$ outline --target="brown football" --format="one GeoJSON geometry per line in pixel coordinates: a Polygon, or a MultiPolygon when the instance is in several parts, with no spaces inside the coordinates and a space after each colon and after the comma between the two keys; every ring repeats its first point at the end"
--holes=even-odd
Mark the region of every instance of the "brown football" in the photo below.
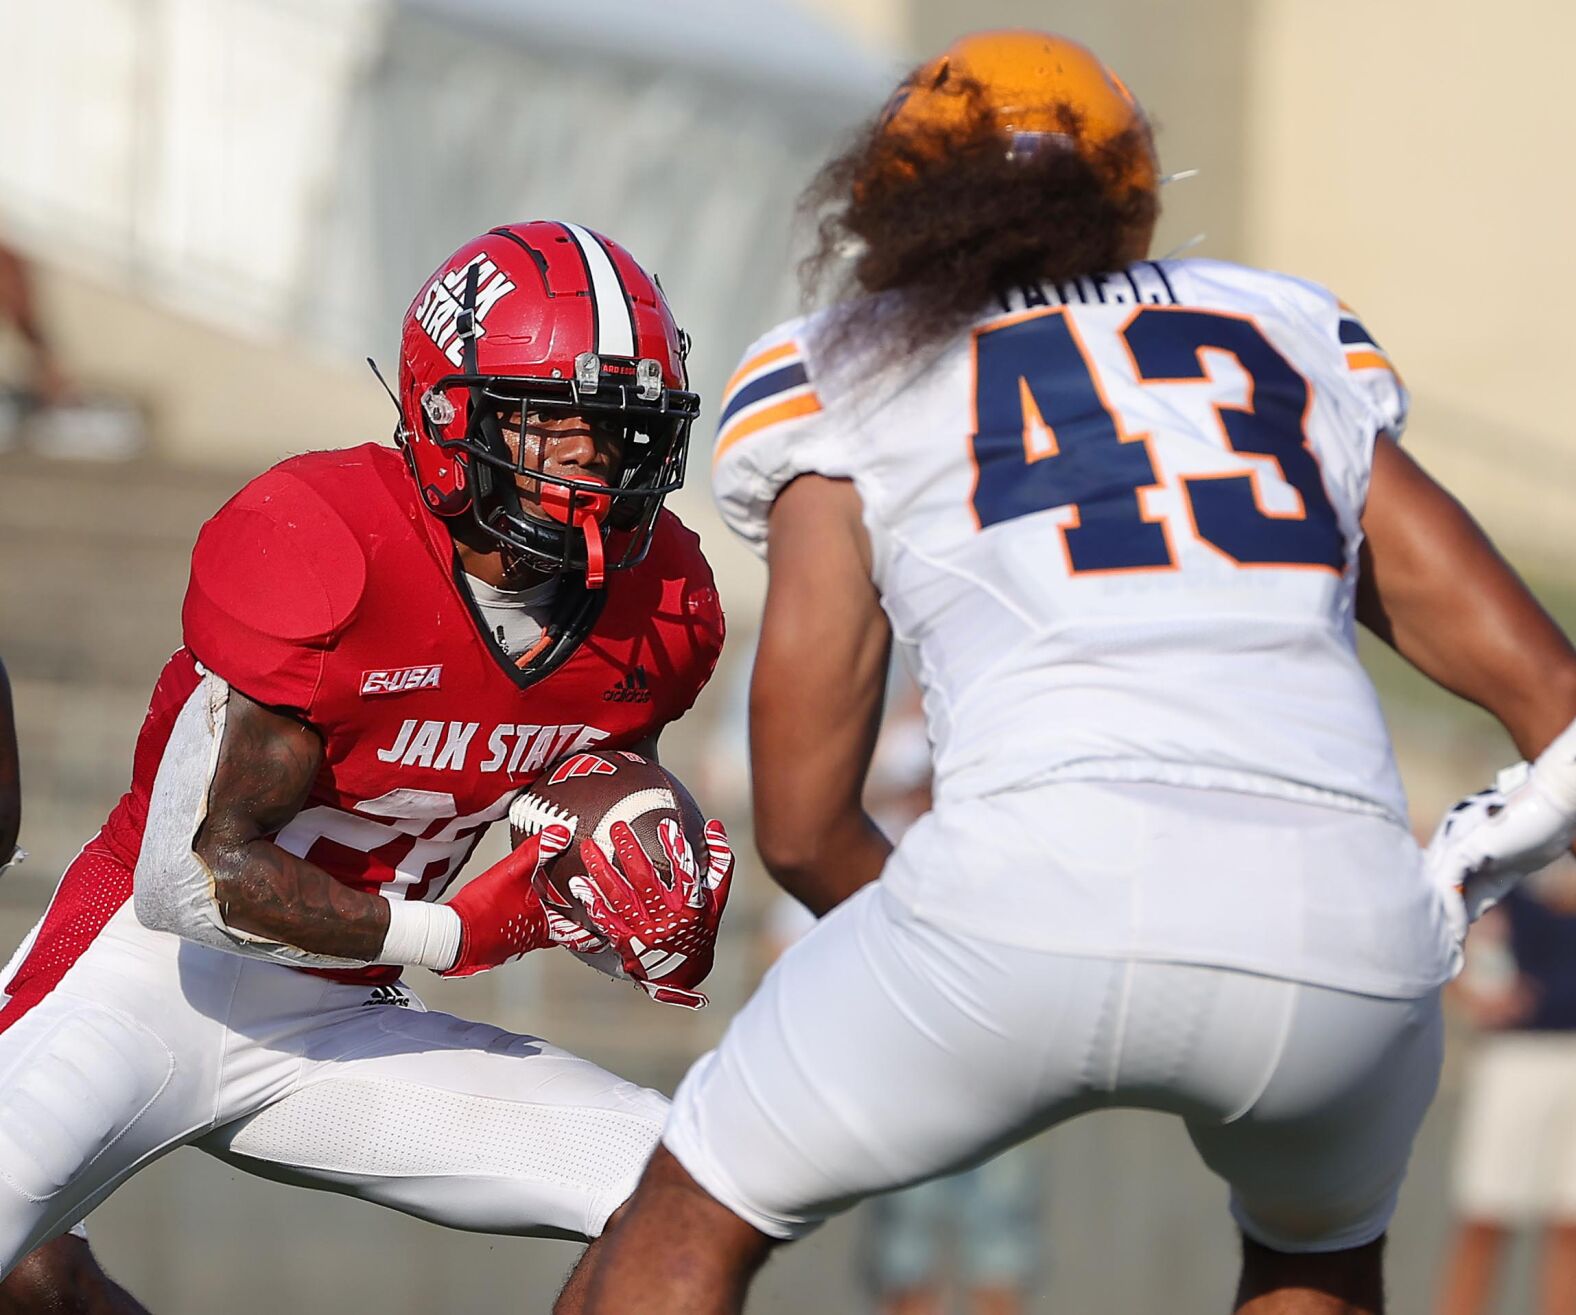
{"type": "Polygon", "coordinates": [[[569,887],[570,878],[585,873],[578,846],[583,839],[593,839],[611,854],[610,828],[619,820],[628,824],[661,879],[671,884],[674,876],[657,828],[667,819],[679,823],[702,873],[708,861],[703,812],[683,784],[662,766],[640,755],[624,750],[585,750],[569,755],[546,768],[536,782],[516,796],[508,812],[512,845],[556,822],[572,831],[569,848],[550,862],[542,874],[572,917],[589,927],[569,887]]]}

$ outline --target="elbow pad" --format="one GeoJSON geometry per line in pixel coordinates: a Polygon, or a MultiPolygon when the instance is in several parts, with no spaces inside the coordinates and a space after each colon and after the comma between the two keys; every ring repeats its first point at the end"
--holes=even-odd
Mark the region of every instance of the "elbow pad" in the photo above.
{"type": "Polygon", "coordinates": [[[227,926],[217,900],[214,876],[192,847],[207,814],[209,793],[224,732],[229,686],[212,672],[205,673],[176,718],[155,776],[134,877],[134,910],[141,924],[209,947],[297,967],[362,967],[365,961],[314,954],[227,926]]]}

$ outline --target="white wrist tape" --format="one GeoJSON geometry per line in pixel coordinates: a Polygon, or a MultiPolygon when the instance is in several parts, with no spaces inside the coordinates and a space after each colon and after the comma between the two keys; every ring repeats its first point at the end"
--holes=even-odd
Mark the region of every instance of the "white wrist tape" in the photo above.
{"type": "Polygon", "coordinates": [[[1515,872],[1528,875],[1551,862],[1570,846],[1576,834],[1576,723],[1572,724],[1543,751],[1532,765],[1521,763],[1500,773],[1496,786],[1503,797],[1502,805],[1463,837],[1460,853],[1466,873],[1515,872]]]}
{"type": "Polygon", "coordinates": [[[1576,722],[1572,722],[1538,757],[1532,768],[1532,784],[1555,808],[1576,817],[1576,722]]]}
{"type": "Polygon", "coordinates": [[[417,966],[441,972],[453,967],[459,956],[462,926],[458,914],[447,905],[389,900],[390,916],[384,944],[375,962],[381,964],[417,966]]]}

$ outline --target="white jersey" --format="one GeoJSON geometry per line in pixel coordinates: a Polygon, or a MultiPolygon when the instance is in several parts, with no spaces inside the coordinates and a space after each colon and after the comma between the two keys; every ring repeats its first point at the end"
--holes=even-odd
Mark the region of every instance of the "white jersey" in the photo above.
{"type": "Polygon", "coordinates": [[[1013,290],[924,364],[879,372],[817,357],[822,319],[791,320],[752,345],[729,386],[718,433],[713,486],[724,518],[749,543],[764,548],[767,514],[780,489],[803,472],[852,479],[862,499],[882,602],[923,690],[940,803],[1056,780],[1136,780],[1231,789],[1405,818],[1406,804],[1375,693],[1356,657],[1354,615],[1360,528],[1377,434],[1401,435],[1407,394],[1386,356],[1332,293],[1306,281],[1209,260],[1138,263],[1114,276],[1013,290]]]}

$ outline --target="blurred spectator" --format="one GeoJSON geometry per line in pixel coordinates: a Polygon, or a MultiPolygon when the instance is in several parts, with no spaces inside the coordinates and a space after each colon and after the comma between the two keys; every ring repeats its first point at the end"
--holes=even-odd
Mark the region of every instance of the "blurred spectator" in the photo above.
{"type": "Polygon", "coordinates": [[[865,1271],[880,1315],[941,1315],[947,1308],[948,1255],[968,1315],[1020,1315],[1037,1267],[1041,1230],[1040,1168],[1034,1142],[1019,1145],[970,1170],[871,1200],[865,1244],[865,1271]]]}
{"type": "Polygon", "coordinates": [[[56,358],[40,317],[34,292],[31,271],[22,257],[0,241],[0,329],[13,330],[20,338],[27,354],[23,375],[19,382],[22,392],[34,403],[50,406],[62,404],[70,394],[69,383],[56,358]]]}
{"type": "Polygon", "coordinates": [[[23,257],[0,241],[0,350],[14,336],[23,349],[19,371],[9,371],[0,384],[0,451],[15,445],[24,432],[32,449],[58,459],[123,460],[140,454],[147,446],[146,420],[140,408],[126,397],[84,393],[61,367],[39,309],[32,272],[23,257]]]}
{"type": "MultiPolygon", "coordinates": [[[[1020,1145],[975,1168],[871,1200],[866,1215],[862,1267],[878,1315],[943,1315],[950,1287],[961,1293],[967,1315],[1020,1315],[1037,1266],[1042,1202],[1038,1157],[1033,1144],[1020,1145]]],[[[871,816],[894,841],[930,807],[930,750],[918,690],[903,671],[893,670],[888,706],[867,781],[866,804],[871,816]]],[[[780,893],[766,909],[761,926],[762,958],[767,965],[814,925],[814,917],[792,897],[780,893]]]]}
{"type": "Polygon", "coordinates": [[[1501,1308],[1496,1293],[1506,1244],[1518,1228],[1535,1228],[1541,1234],[1540,1315],[1569,1315],[1576,1310],[1576,864],[1567,859],[1511,895],[1475,929],[1455,998],[1474,1024],[1486,1031],[1472,1056],[1464,1094],[1456,1157],[1456,1229],[1445,1255],[1436,1315],[1478,1315],[1501,1308]]]}

